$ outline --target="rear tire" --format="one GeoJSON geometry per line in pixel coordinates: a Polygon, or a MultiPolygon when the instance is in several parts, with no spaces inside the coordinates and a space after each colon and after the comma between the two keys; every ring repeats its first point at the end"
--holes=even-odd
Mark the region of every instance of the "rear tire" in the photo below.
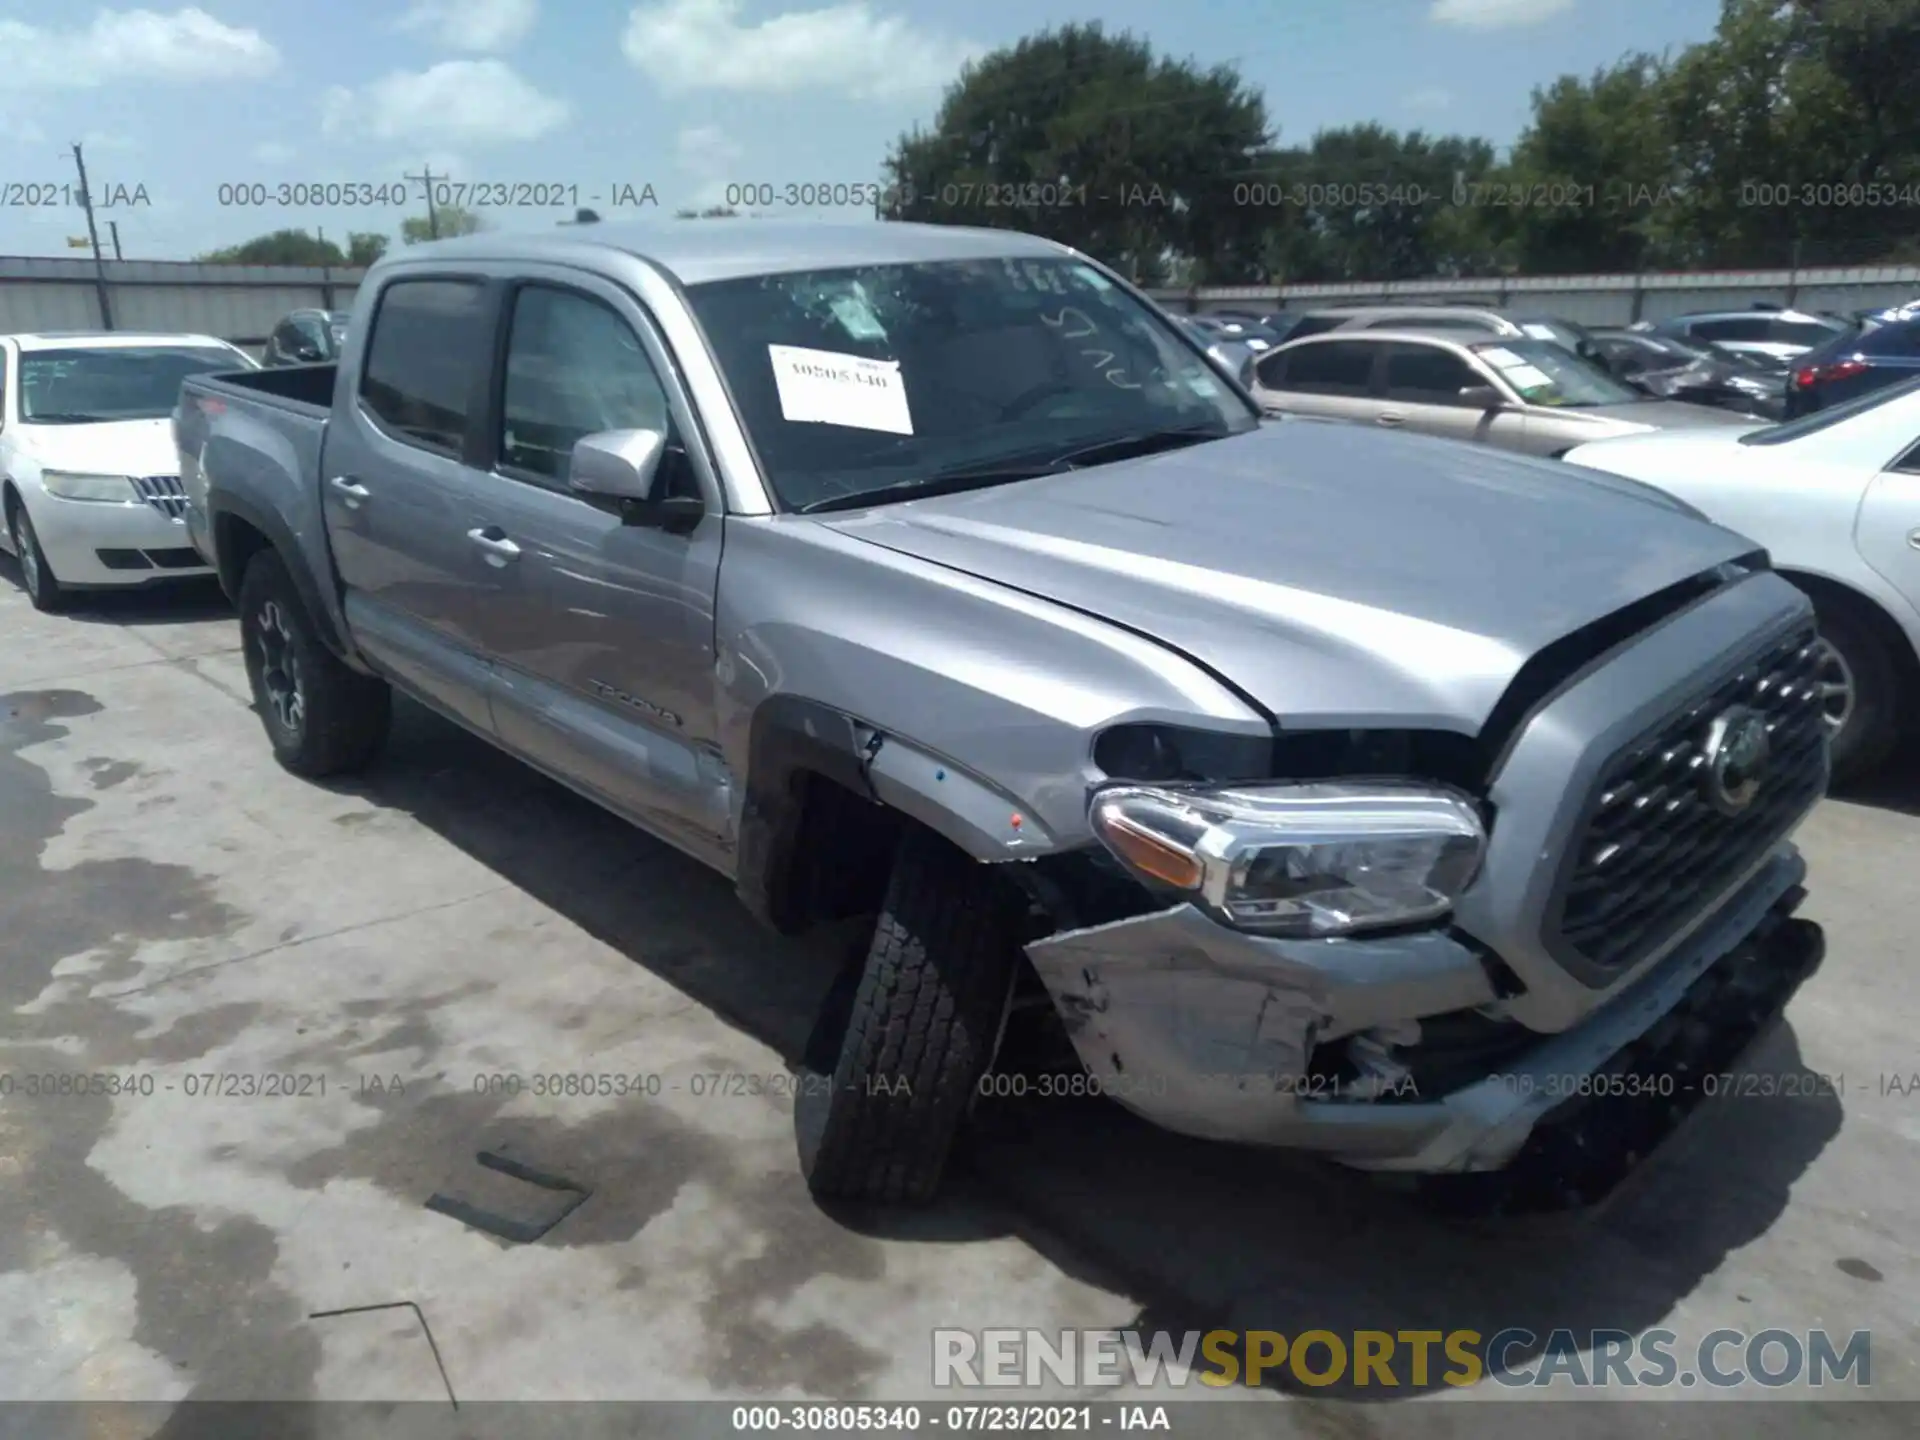
{"type": "Polygon", "coordinates": [[[936,1194],[980,1077],[993,1059],[1018,958],[1025,899],[1006,880],[936,835],[910,826],[896,851],[886,896],[857,984],[828,999],[820,1048],[796,1098],[795,1121],[803,1173],[816,1196],[843,1200],[924,1203],[936,1194]]]}
{"type": "Polygon", "coordinates": [[[39,542],[23,502],[15,498],[8,506],[7,520],[12,545],[22,573],[23,589],[36,610],[51,614],[62,613],[67,607],[72,594],[59,581],[39,542]]]}
{"type": "Polygon", "coordinates": [[[1902,674],[1894,651],[1858,603],[1829,593],[1813,595],[1821,638],[1835,653],[1839,665],[1822,676],[1824,682],[1851,686],[1851,702],[1838,729],[1831,734],[1831,767],[1835,784],[1863,779],[1884,764],[1899,743],[1905,694],[1902,674]]]}
{"type": "Polygon", "coordinates": [[[320,642],[312,620],[278,554],[263,549],[248,564],[238,598],[245,663],[255,703],[279,763],[293,774],[312,779],[359,770],[377,754],[389,730],[392,693],[385,682],[350,669],[320,642]]]}

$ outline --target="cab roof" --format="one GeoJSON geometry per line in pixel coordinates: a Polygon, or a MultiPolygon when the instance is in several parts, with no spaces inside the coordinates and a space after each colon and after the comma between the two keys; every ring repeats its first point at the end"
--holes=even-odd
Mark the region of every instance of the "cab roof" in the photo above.
{"type": "Polygon", "coordinates": [[[979,259],[1074,256],[1077,252],[1051,241],[1010,230],[878,221],[807,221],[744,217],[602,222],[536,232],[490,232],[409,246],[375,267],[426,260],[585,261],[593,254],[611,252],[639,257],[685,284],[821,269],[979,259]]]}

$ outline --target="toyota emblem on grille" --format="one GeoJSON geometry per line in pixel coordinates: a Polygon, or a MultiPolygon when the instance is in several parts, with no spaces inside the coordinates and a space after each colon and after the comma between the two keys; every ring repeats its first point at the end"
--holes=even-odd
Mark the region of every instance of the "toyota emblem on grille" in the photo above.
{"type": "Polygon", "coordinates": [[[1710,725],[1705,748],[1706,771],[1704,784],[1706,795],[1712,805],[1729,816],[1741,813],[1753,802],[1760,788],[1761,775],[1771,754],[1768,728],[1759,713],[1737,706],[1718,715],[1710,725]]]}

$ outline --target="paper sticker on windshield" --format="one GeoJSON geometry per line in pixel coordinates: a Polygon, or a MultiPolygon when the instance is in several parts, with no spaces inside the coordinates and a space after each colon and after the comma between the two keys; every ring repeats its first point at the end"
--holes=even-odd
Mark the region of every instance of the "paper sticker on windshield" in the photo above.
{"type": "Polygon", "coordinates": [[[1536,367],[1525,363],[1520,363],[1504,371],[1505,376],[1515,388],[1524,391],[1539,388],[1553,388],[1552,378],[1536,367]]]}
{"type": "Polygon", "coordinates": [[[1528,336],[1535,339],[1550,341],[1554,341],[1556,337],[1551,328],[1542,324],[1528,323],[1522,325],[1523,332],[1528,336]]]}
{"type": "Polygon", "coordinates": [[[801,347],[768,345],[783,417],[790,422],[824,424],[905,435],[914,433],[899,363],[801,347]]]}
{"type": "Polygon", "coordinates": [[[1090,265],[1078,264],[1073,267],[1073,275],[1083,283],[1096,290],[1104,291],[1113,289],[1112,282],[1090,265]]]}
{"type": "Polygon", "coordinates": [[[1480,352],[1490,363],[1504,369],[1524,364],[1520,357],[1510,350],[1500,347],[1486,348],[1480,352]]]}
{"type": "Polygon", "coordinates": [[[886,331],[865,295],[857,290],[837,296],[830,301],[830,309],[850,337],[859,341],[886,340],[886,331]]]}

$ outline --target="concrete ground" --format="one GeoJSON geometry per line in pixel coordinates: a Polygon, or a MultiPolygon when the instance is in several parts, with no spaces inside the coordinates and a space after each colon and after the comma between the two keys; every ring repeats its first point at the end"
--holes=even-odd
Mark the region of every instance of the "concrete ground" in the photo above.
{"type": "MultiPolygon", "coordinates": [[[[0,1101],[0,1400],[344,1399],[929,1398],[933,1327],[1407,1328],[1673,1329],[1687,1346],[1716,1327],[1873,1332],[1872,1397],[1918,1399],[1915,1232],[1920,1230],[1920,1096],[1915,1042],[1920,1009],[1920,774],[1821,808],[1803,832],[1829,960],[1751,1062],[1761,1074],[1844,1076],[1845,1095],[1714,1102],[1599,1213],[1505,1226],[1446,1224],[1358,1177],[1285,1158],[1179,1141],[1103,1105],[1036,1104],[990,1139],[931,1211],[873,1217],[826,1214],[797,1175],[789,1103],[776,1094],[708,1094],[696,1075],[780,1076],[800,1049],[845,939],[800,947],[756,930],[723,882],[438,720],[405,706],[387,756],[355,783],[316,787],[277,769],[249,705],[232,614],[212,591],[105,597],[62,619],[34,614],[0,556],[0,1072],[15,1079],[0,1101]],[[481,1169],[481,1149],[576,1183],[591,1195],[540,1240],[512,1245],[425,1206],[436,1193],[538,1222],[572,1200],[481,1169]],[[565,1072],[662,1078],[658,1095],[544,1097],[506,1087],[565,1072]],[[58,1072],[150,1077],[151,1094],[27,1096],[25,1076],[58,1072]],[[294,1077],[291,1095],[258,1095],[261,1075],[294,1077]]],[[[1323,1395],[1259,1406],[1261,1434],[1464,1434],[1521,1390],[1486,1383],[1417,1404],[1365,1405],[1323,1395]]],[[[1649,1416],[1604,1405],[1573,1407],[1561,1429],[1638,1435],[1649,1416]]],[[[1853,1405],[1848,1433],[1911,1433],[1910,1417],[1853,1405]]],[[[1670,1433],[1708,1433],[1715,1406],[1670,1405],[1658,1420],[1670,1433]]]]}

